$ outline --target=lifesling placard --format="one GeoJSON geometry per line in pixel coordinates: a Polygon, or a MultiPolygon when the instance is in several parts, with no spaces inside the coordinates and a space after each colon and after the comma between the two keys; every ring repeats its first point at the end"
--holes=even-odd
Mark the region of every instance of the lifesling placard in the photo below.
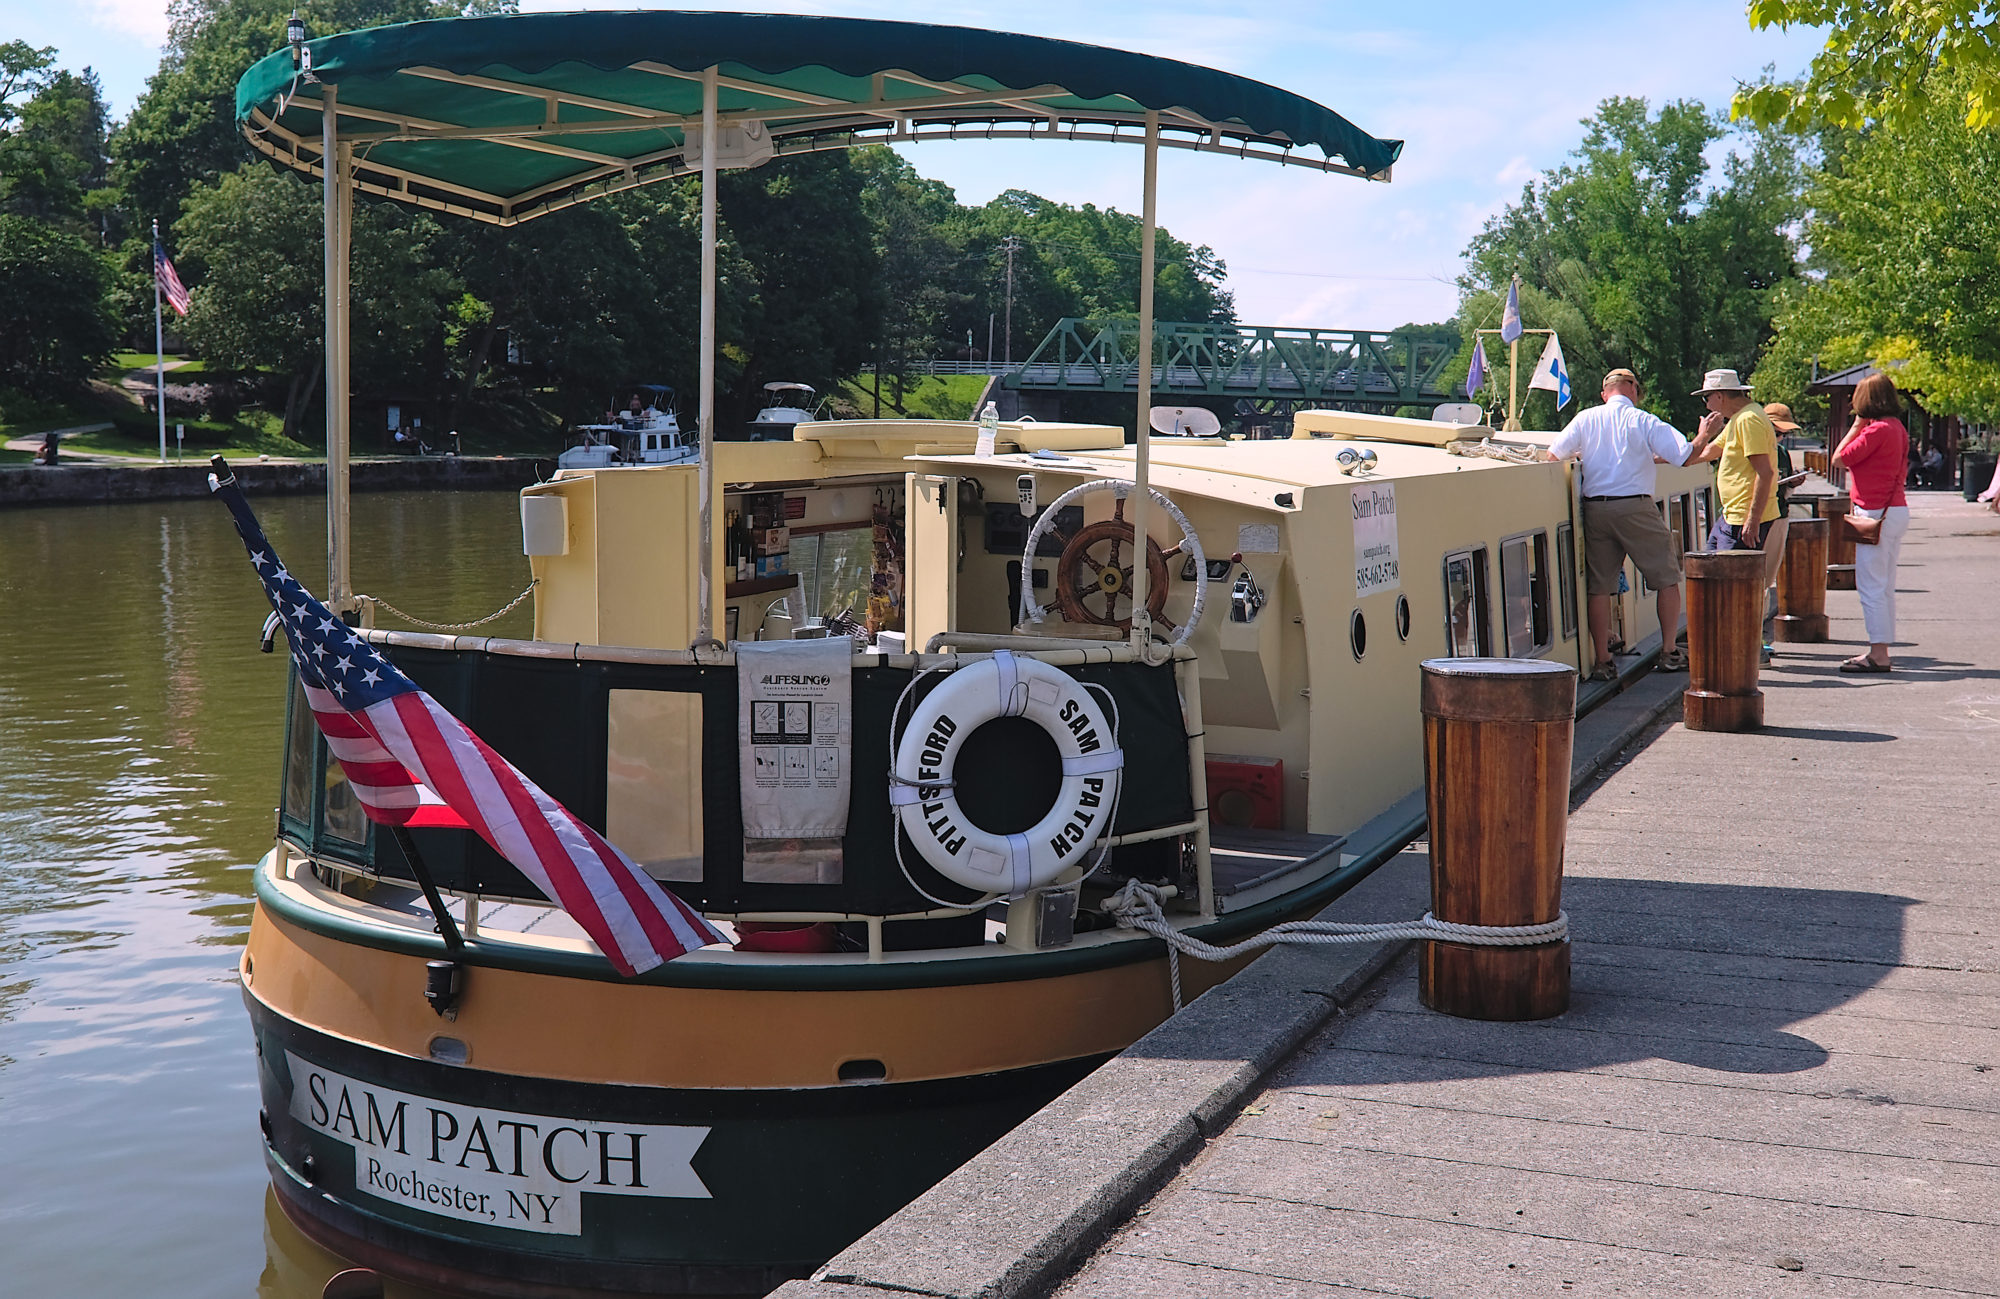
{"type": "Polygon", "coordinates": [[[1356,598],[1399,589],[1400,583],[1394,483],[1384,482],[1351,488],[1356,598]]]}
{"type": "Polygon", "coordinates": [[[837,839],[845,834],[850,788],[852,736],[852,639],[832,637],[822,640],[738,644],[739,730],[743,825],[746,840],[837,839]]]}

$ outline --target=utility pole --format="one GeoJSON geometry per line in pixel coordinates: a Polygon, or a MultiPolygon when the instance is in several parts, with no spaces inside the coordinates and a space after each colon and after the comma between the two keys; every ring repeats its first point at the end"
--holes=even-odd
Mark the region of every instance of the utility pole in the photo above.
{"type": "Polygon", "coordinates": [[[993,357],[994,334],[996,314],[989,312],[988,346],[986,350],[985,359],[989,368],[993,357]]]}
{"type": "Polygon", "coordinates": [[[1018,243],[1017,237],[1009,234],[1003,242],[1007,257],[1005,299],[1005,326],[1004,335],[1005,363],[1011,368],[1011,312],[1014,287],[1014,258],[1018,243]]]}

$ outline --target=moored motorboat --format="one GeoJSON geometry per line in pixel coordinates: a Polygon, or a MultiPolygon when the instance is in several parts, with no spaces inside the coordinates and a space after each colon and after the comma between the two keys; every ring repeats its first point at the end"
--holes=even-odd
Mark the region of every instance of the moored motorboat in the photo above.
{"type": "Polygon", "coordinates": [[[635,384],[623,410],[608,412],[602,422],[576,425],[571,444],[558,455],[559,469],[590,469],[624,465],[679,463],[699,457],[699,442],[693,431],[682,428],[673,405],[674,391],[663,384],[635,384]]]}

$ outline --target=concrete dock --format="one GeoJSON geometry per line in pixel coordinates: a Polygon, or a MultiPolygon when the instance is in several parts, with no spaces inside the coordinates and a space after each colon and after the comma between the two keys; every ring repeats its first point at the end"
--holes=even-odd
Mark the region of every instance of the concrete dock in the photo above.
{"type": "MultiPolygon", "coordinates": [[[[885,1290],[963,1299],[1331,1295],[2000,1295],[2000,657],[2000,518],[1954,496],[1923,494],[1902,553],[1895,673],[1844,677],[1836,666],[1864,640],[1856,595],[1831,592],[1832,644],[1783,647],[1763,676],[1768,726],[1750,735],[1687,732],[1677,721],[1679,676],[1649,678],[1578,727],[1580,793],[1570,821],[1564,897],[1575,937],[1573,1006],[1565,1017],[1533,1024],[1471,1023],[1422,1010],[1408,953],[1286,950],[1262,959],[1106,1067],[781,1299],[859,1299],[885,1290]]],[[[1337,918],[1391,919],[1421,911],[1421,852],[1408,852],[1345,900],[1337,918]]]]}

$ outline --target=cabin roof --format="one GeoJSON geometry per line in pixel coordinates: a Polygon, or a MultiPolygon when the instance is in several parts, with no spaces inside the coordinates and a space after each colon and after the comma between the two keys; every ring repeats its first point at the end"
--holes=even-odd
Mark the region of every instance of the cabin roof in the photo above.
{"type": "MultiPolygon", "coordinates": [[[[1150,479],[1160,490],[1219,499],[1262,508],[1277,508],[1275,496],[1289,491],[1295,494],[1313,488],[1471,472],[1486,472],[1507,466],[1499,459],[1454,455],[1444,447],[1371,439],[1359,443],[1377,452],[1377,468],[1367,476],[1347,476],[1338,458],[1340,451],[1357,449],[1358,440],[1321,437],[1263,440],[1187,439],[1155,436],[1150,443],[1150,479]]],[[[1128,445],[1066,451],[1060,460],[1010,451],[985,461],[968,454],[922,454],[910,458],[945,471],[979,466],[1048,475],[1132,477],[1135,451],[1128,445]]],[[[1445,425],[1458,428],[1463,437],[1491,431],[1445,425]]],[[[1004,446],[1010,426],[1002,425],[999,439],[1004,446]]],[[[1508,441],[1534,449],[1526,436],[1518,442],[1508,441]]]]}

